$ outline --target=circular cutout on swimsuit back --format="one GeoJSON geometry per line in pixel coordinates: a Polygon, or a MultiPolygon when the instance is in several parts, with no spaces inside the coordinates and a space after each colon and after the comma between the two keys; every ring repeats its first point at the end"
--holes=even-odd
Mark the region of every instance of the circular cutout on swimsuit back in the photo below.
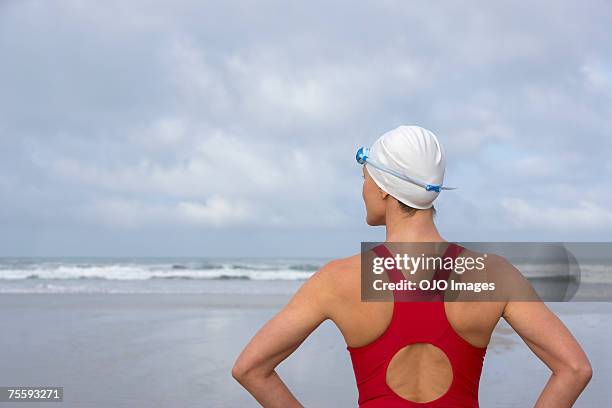
{"type": "Polygon", "coordinates": [[[415,343],[406,346],[395,353],[388,365],[386,373],[386,382],[389,388],[400,397],[408,401],[420,403],[430,402],[443,396],[450,388],[453,377],[452,367],[448,358],[444,351],[430,343],[415,343]]]}

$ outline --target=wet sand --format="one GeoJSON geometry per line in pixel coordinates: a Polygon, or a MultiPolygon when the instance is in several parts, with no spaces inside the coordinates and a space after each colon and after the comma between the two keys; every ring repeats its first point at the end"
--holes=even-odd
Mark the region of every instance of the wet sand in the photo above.
{"type": "MultiPolygon", "coordinates": [[[[138,294],[0,294],[0,322],[2,326],[0,337],[0,386],[58,385],[64,387],[64,403],[56,403],[51,406],[90,407],[247,407],[259,405],[230,377],[232,362],[253,333],[284,304],[289,297],[282,295],[138,294]]],[[[357,394],[348,353],[339,333],[332,323],[326,322],[287,360],[279,368],[279,373],[306,407],[356,407],[357,394]]],[[[487,354],[480,390],[481,407],[532,407],[549,374],[548,369],[535,357],[517,335],[503,321],[497,329],[487,354]]],[[[604,407],[612,398],[612,391],[608,384],[612,374],[612,354],[609,347],[612,322],[612,303],[569,303],[551,305],[583,345],[594,366],[594,378],[575,407],[604,407]]],[[[41,404],[19,403],[18,407],[37,406],[41,404]]]]}

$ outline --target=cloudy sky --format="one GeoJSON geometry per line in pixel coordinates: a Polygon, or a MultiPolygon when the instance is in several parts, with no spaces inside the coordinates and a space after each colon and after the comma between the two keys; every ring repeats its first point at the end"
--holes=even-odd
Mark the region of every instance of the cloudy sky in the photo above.
{"type": "Polygon", "coordinates": [[[448,240],[610,241],[612,228],[612,49],[610,27],[612,7],[608,1],[546,1],[531,3],[508,1],[460,3],[388,1],[341,2],[225,1],[103,1],[5,0],[0,3],[0,255],[159,255],[239,256],[272,255],[345,256],[359,251],[359,241],[384,239],[384,229],[365,226],[360,172],[353,155],[359,144],[370,144],[381,134],[402,124],[417,124],[435,131],[448,153],[446,183],[460,189],[443,193],[437,201],[439,230],[448,240]]]}

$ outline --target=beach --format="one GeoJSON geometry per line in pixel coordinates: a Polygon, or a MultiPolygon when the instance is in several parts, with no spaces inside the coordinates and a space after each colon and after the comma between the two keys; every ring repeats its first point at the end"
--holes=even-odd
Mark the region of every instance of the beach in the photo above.
{"type": "MultiPolygon", "coordinates": [[[[278,333],[299,337],[322,316],[332,316],[350,339],[364,404],[389,405],[398,398],[378,398],[385,391],[432,403],[397,404],[424,407],[474,402],[478,385],[480,408],[532,408],[552,373],[503,319],[495,327],[478,381],[483,344],[503,306],[458,305],[452,313],[440,303],[405,309],[388,303],[389,315],[364,302],[387,301],[504,302],[543,301],[562,319],[590,359],[594,375],[574,407],[603,408],[612,407],[612,33],[612,1],[351,2],[0,0],[0,211],[0,407],[133,408],[259,408],[258,402],[231,376],[235,361],[254,336],[317,271],[308,292],[237,365],[236,376],[250,380],[287,344],[278,333]],[[59,401],[3,401],[13,396],[56,389],[59,401]],[[373,338],[383,317],[391,327],[373,338]]],[[[325,321],[275,370],[305,408],[356,408],[359,396],[352,361],[343,336],[332,321],[325,321]]],[[[575,381],[554,381],[553,400],[571,399],[589,371],[587,361],[550,315],[519,307],[505,309],[514,325],[537,340],[533,346],[556,370],[575,373],[575,381]]]]}
{"type": "MultiPolygon", "coordinates": [[[[64,386],[64,401],[51,406],[90,407],[257,407],[256,402],[231,378],[230,371],[236,356],[260,326],[276,312],[290,297],[286,294],[165,293],[116,294],[104,293],[26,293],[0,295],[0,321],[3,327],[0,339],[0,386],[64,386]]],[[[350,360],[339,332],[331,322],[325,322],[296,352],[280,365],[278,372],[305,407],[356,407],[357,395],[350,360]]],[[[496,330],[485,360],[480,389],[480,399],[482,407],[532,407],[549,374],[548,370],[502,321],[496,330]]],[[[577,302],[550,304],[582,344],[593,364],[595,376],[575,407],[599,407],[612,398],[608,380],[612,374],[612,355],[609,348],[609,337],[612,320],[612,303],[577,302]]],[[[20,403],[15,405],[21,407],[40,404],[20,403]]]]}

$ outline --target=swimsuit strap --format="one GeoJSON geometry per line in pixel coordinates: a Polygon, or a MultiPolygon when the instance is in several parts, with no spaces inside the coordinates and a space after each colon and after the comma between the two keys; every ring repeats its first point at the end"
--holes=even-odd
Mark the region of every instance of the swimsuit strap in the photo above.
{"type": "MultiPolygon", "coordinates": [[[[463,247],[454,243],[450,243],[442,256],[442,269],[436,268],[433,278],[433,280],[442,280],[447,281],[451,272],[452,268],[445,268],[445,259],[449,258],[454,259],[463,251],[463,247]]],[[[395,290],[393,291],[395,300],[413,298],[417,297],[428,298],[439,297],[444,295],[444,291],[434,290],[427,291],[418,289],[411,291],[395,290]]],[[[394,265],[391,269],[386,269],[390,281],[394,283],[398,283],[406,279],[402,272],[394,265]]],[[[373,250],[379,257],[386,258],[393,258],[393,254],[389,250],[384,243],[382,243],[373,248],[373,250]]]]}
{"type": "MultiPolygon", "coordinates": [[[[405,277],[401,271],[394,266],[390,269],[385,268],[390,281],[394,283],[398,283],[405,279],[405,277]]],[[[373,250],[379,257],[384,258],[393,258],[392,254],[386,246],[382,242],[381,244],[373,248],[373,250]]]]}
{"type": "Polygon", "coordinates": [[[448,280],[450,273],[454,268],[445,268],[444,264],[445,259],[449,258],[453,259],[453,260],[457,258],[459,254],[463,251],[463,247],[454,243],[450,243],[442,257],[442,269],[436,269],[435,276],[434,274],[434,279],[443,280],[448,280]]]}

